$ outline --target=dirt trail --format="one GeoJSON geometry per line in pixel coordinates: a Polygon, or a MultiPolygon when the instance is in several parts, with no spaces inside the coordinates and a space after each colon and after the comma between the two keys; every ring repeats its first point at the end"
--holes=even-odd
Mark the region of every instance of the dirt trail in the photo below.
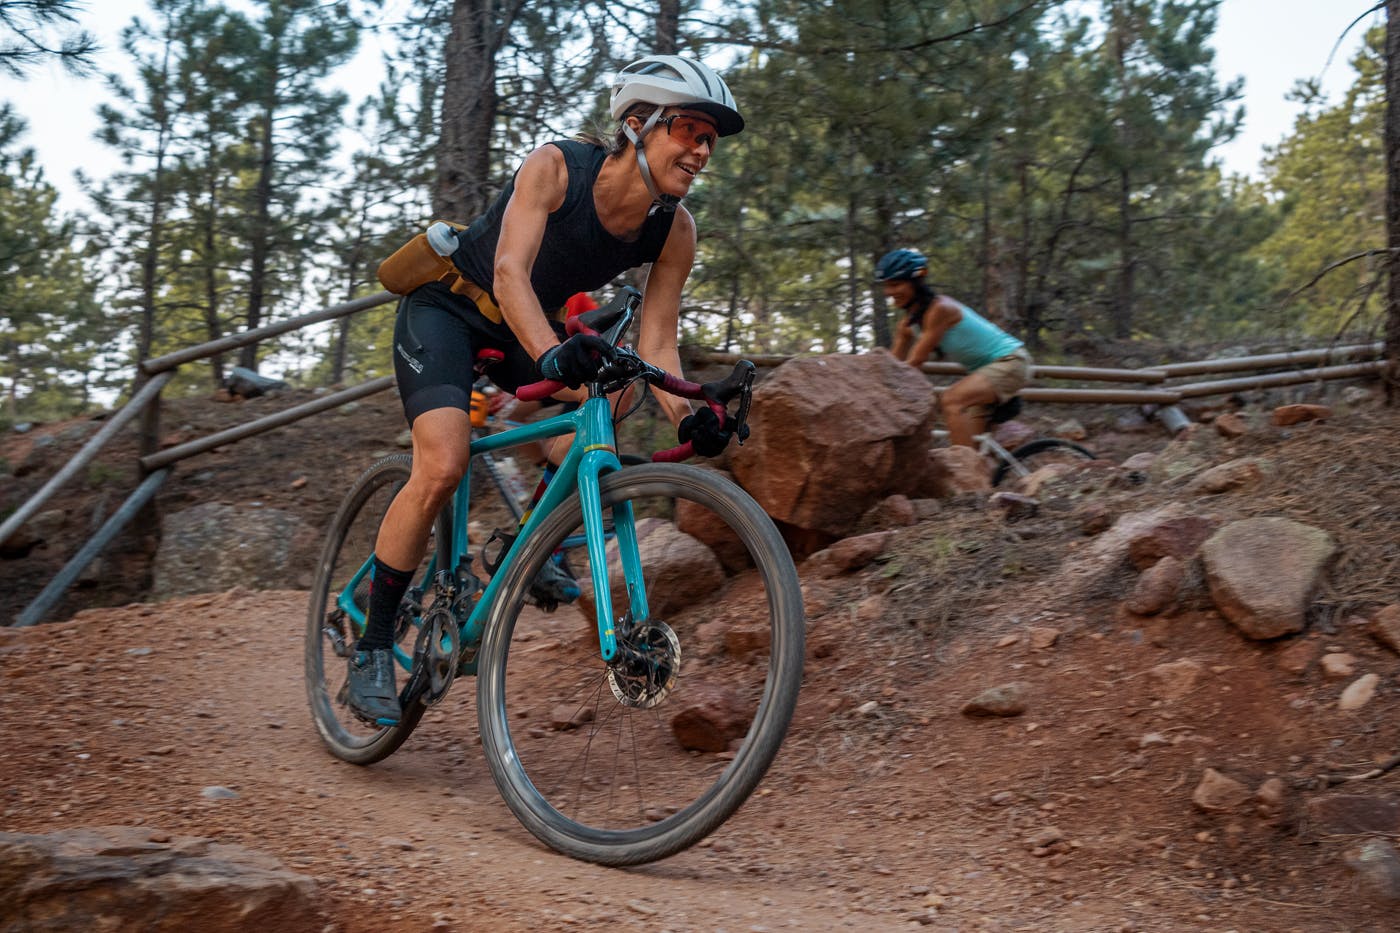
{"type": "MultiPolygon", "coordinates": [[[[1301,843],[1293,833],[1243,817],[1237,831],[1191,810],[1188,796],[1204,762],[1265,771],[1316,741],[1308,713],[1279,718],[1269,655],[1245,648],[1213,618],[1174,621],[1172,629],[1113,631],[1088,617],[1022,616],[1009,606],[988,616],[1002,621],[935,644],[918,631],[893,631],[834,652],[819,636],[791,739],[756,797],[704,844],[658,865],[619,871],[574,862],[540,847],[500,802],[479,750],[471,683],[461,683],[392,759],[367,769],[339,763],[323,751],[305,708],[300,667],[305,594],[236,592],[163,604],[88,611],[72,621],[0,634],[0,770],[5,774],[0,829],[25,833],[106,824],[140,825],[259,848],[315,880],[337,931],[624,929],[690,931],[965,929],[1071,931],[1148,930],[1383,930],[1393,917],[1361,899],[1339,867],[1335,849],[1301,843]],[[1136,673],[1185,647],[1225,660],[1191,700],[1169,712],[1151,700],[1136,673]],[[1030,681],[1041,696],[1031,714],[1013,721],[973,720],[957,712],[973,688],[1008,675],[1030,681]],[[1003,638],[1032,624],[1057,626],[1061,640],[1048,650],[1003,638]],[[1141,735],[1153,731],[1187,739],[1143,750],[1141,735]],[[208,787],[228,787],[236,799],[207,799],[208,787]]],[[[1374,713],[1384,725],[1374,744],[1395,739],[1396,700],[1374,713]]]]}

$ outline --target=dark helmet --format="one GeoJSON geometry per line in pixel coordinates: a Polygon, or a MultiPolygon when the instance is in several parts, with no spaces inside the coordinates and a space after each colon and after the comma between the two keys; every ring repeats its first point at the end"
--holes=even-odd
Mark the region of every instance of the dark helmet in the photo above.
{"type": "Polygon", "coordinates": [[[895,280],[912,280],[926,275],[928,264],[926,258],[916,250],[901,248],[889,252],[878,261],[875,268],[875,280],[881,282],[895,280]]]}

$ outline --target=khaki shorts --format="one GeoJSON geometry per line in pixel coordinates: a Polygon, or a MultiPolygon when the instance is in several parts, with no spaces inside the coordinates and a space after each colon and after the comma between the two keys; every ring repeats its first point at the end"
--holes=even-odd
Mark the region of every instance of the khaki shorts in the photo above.
{"type": "MultiPolygon", "coordinates": [[[[1006,357],[999,359],[976,370],[976,374],[985,378],[997,393],[997,403],[1001,404],[1018,394],[1029,382],[1032,363],[1032,359],[1028,352],[1023,348],[1006,357]]],[[[993,405],[983,405],[977,415],[984,418],[989,416],[993,405]]]]}

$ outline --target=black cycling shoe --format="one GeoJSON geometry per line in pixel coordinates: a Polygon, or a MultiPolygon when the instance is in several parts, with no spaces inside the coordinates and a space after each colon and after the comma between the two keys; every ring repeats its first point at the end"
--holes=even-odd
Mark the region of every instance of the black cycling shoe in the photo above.
{"type": "Polygon", "coordinates": [[[539,607],[547,611],[552,611],[560,604],[572,603],[581,595],[579,583],[565,571],[552,557],[538,573],[531,584],[525,600],[528,604],[539,607]]]}
{"type": "Polygon", "coordinates": [[[395,684],[395,662],[391,649],[376,649],[369,651],[357,651],[348,660],[347,700],[349,708],[355,716],[370,725],[393,726],[399,723],[402,713],[395,684]]]}

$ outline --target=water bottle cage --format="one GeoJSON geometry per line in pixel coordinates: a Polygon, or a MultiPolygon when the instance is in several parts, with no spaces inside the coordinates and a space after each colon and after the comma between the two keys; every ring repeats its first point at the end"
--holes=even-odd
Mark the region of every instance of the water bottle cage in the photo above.
{"type": "Polygon", "coordinates": [[[514,533],[505,532],[500,529],[494,529],[491,535],[481,548],[480,557],[483,566],[490,576],[494,576],[505,555],[513,545],[518,535],[514,533]],[[493,558],[488,554],[488,550],[495,541],[500,541],[501,543],[493,558]]]}

